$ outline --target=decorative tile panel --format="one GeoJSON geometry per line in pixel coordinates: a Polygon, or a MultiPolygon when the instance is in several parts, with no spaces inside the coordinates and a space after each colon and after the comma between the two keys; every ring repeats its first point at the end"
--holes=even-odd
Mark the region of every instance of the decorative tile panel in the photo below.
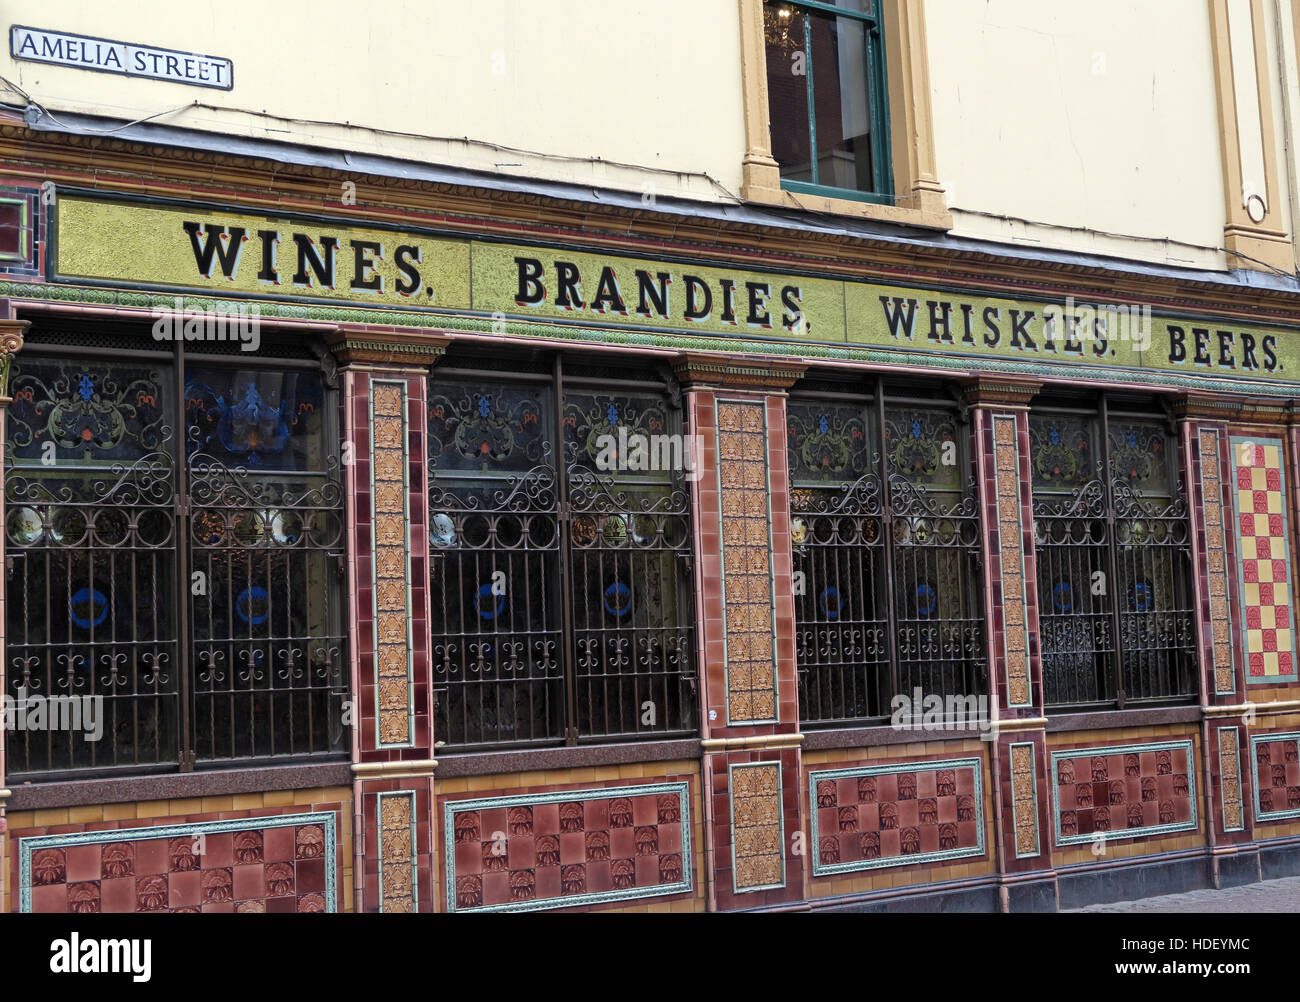
{"type": "Polygon", "coordinates": [[[370,390],[371,551],[373,558],[373,610],[375,632],[377,747],[411,747],[414,742],[414,707],[411,616],[407,414],[407,388],[405,380],[371,379],[370,390]]]}
{"type": "Polygon", "coordinates": [[[727,720],[729,724],[775,722],[777,717],[777,686],[774,633],[775,620],[766,408],[762,401],[716,401],[718,473],[721,516],[727,720]]]}
{"type": "Polygon", "coordinates": [[[1009,707],[1032,706],[1029,666],[1028,627],[1026,600],[1017,425],[1015,415],[995,414],[992,419],[995,455],[994,470],[997,511],[997,537],[1001,571],[1002,611],[1004,627],[1003,650],[1006,668],[1007,703],[1009,707]]]}
{"type": "Polygon", "coordinates": [[[1193,747],[1191,740],[1131,745],[1069,749],[1051,752],[1052,800],[1056,845],[1064,845],[1159,835],[1198,828],[1193,747]]]}
{"type": "Polygon", "coordinates": [[[1009,748],[1011,783],[1012,818],[1015,832],[1015,858],[1037,857],[1041,852],[1038,822],[1035,745],[1031,742],[1012,743],[1009,748]]]}
{"type": "Polygon", "coordinates": [[[1221,803],[1224,831],[1228,832],[1244,830],[1242,807],[1240,764],[1239,735],[1237,727],[1223,727],[1218,730],[1218,743],[1221,803]]]}
{"type": "Polygon", "coordinates": [[[817,876],[983,855],[985,851],[984,802],[980,758],[968,758],[809,772],[809,790],[812,813],[813,876],[817,876]]]}
{"type": "Polygon", "coordinates": [[[1243,616],[1248,685],[1297,680],[1291,596],[1291,578],[1284,467],[1285,453],[1281,439],[1235,437],[1231,439],[1236,480],[1235,505],[1241,600],[1243,616]]]}
{"type": "Polygon", "coordinates": [[[1256,769],[1255,798],[1255,816],[1257,820],[1268,821],[1300,817],[1300,732],[1255,734],[1251,738],[1251,749],[1256,769]]]}
{"type": "Polygon", "coordinates": [[[785,887],[784,851],[784,824],[782,802],[781,766],[779,762],[730,764],[729,777],[733,855],[733,889],[736,894],[785,887]]]}
{"type": "Polygon", "coordinates": [[[23,912],[335,912],[337,903],[336,854],[336,813],[323,812],[123,829],[113,829],[19,838],[19,910],[23,912]]]}
{"type": "Polygon", "coordinates": [[[1203,427],[1199,433],[1204,537],[1207,559],[1210,618],[1216,694],[1227,695],[1235,692],[1234,655],[1232,636],[1233,629],[1229,590],[1226,526],[1220,470],[1220,436],[1217,430],[1203,427]]]}
{"type": "Polygon", "coordinates": [[[689,788],[684,782],[443,802],[447,911],[519,911],[586,906],[631,899],[678,894],[694,889],[689,788]]]}
{"type": "Polygon", "coordinates": [[[416,876],[416,794],[412,790],[378,793],[379,871],[378,869],[380,906],[382,912],[414,912],[418,907],[418,898],[416,876]]]}

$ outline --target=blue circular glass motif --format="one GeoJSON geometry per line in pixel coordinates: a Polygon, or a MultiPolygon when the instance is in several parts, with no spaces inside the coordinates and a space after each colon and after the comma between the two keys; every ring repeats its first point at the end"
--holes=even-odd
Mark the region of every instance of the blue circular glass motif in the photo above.
{"type": "Polygon", "coordinates": [[[71,596],[69,604],[69,616],[74,624],[83,629],[89,629],[102,623],[107,616],[109,605],[107,597],[97,589],[83,587],[71,596]]]}
{"type": "Polygon", "coordinates": [[[1073,609],[1073,586],[1068,580],[1060,580],[1052,586],[1052,601],[1055,610],[1060,613],[1070,613],[1073,609]]]}
{"type": "Polygon", "coordinates": [[[828,620],[837,620],[841,614],[842,608],[840,596],[837,588],[832,586],[825,589],[820,595],[818,601],[819,607],[828,620]]]}
{"type": "Polygon", "coordinates": [[[1140,612],[1152,611],[1155,607],[1155,590],[1150,580],[1145,578],[1134,582],[1130,588],[1128,596],[1130,607],[1133,611],[1140,612]]]}
{"type": "Polygon", "coordinates": [[[505,608],[505,594],[496,594],[493,583],[489,582],[479,587],[474,600],[474,606],[482,620],[493,621],[505,608]]]}
{"type": "Polygon", "coordinates": [[[932,615],[937,610],[938,604],[938,592],[933,583],[922,583],[917,586],[916,591],[917,614],[923,617],[932,615]]]}
{"type": "Polygon", "coordinates": [[[235,603],[235,613],[244,622],[252,626],[262,625],[269,617],[269,596],[266,590],[258,586],[250,586],[242,591],[238,596],[235,603]]]}
{"type": "Polygon", "coordinates": [[[604,590],[603,604],[607,613],[617,618],[621,618],[631,612],[633,606],[631,589],[621,581],[615,581],[604,590]]]}

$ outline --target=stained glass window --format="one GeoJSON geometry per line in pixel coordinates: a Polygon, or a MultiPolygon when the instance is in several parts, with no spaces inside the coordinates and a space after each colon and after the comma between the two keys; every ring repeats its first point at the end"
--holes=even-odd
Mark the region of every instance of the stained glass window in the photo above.
{"type": "Polygon", "coordinates": [[[965,425],[954,409],[922,402],[812,399],[793,396],[788,409],[795,575],[796,633],[801,719],[815,724],[847,723],[888,717],[895,695],[967,695],[985,692],[983,623],[977,600],[979,525],[965,425]]]}
{"type": "Polygon", "coordinates": [[[343,549],[342,501],[334,452],[336,397],[317,366],[274,363],[253,367],[210,359],[188,366],[181,394],[175,356],[163,351],[146,361],[68,359],[32,344],[15,360],[6,447],[6,538],[9,557],[7,696],[19,707],[32,696],[88,696],[101,704],[103,736],[95,741],[72,729],[9,732],[8,771],[18,775],[145,766],[190,768],[197,761],[257,760],[345,751],[340,702],[345,688],[337,556],[343,549]]]}
{"type": "Polygon", "coordinates": [[[685,450],[680,411],[662,387],[555,373],[543,380],[504,376],[487,379],[452,366],[436,369],[429,387],[431,567],[437,729],[450,748],[688,733],[694,729],[694,687],[691,663],[692,611],[688,565],[691,541],[686,478],[692,458],[685,450]]]}
{"type": "Polygon", "coordinates": [[[1149,414],[1123,412],[1104,400],[1096,407],[1036,406],[1030,413],[1030,443],[1033,472],[1034,522],[1045,699],[1048,705],[1067,707],[1123,706],[1126,702],[1179,701],[1194,695],[1194,628],[1190,592],[1191,563],[1188,516],[1178,477],[1178,444],[1168,423],[1149,414]]]}

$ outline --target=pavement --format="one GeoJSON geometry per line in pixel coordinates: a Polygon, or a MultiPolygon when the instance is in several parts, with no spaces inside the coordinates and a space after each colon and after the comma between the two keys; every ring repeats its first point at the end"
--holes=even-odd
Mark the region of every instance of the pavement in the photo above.
{"type": "Polygon", "coordinates": [[[1147,913],[1294,913],[1300,911],[1300,876],[1261,882],[1220,890],[1200,890],[1178,894],[1145,898],[1138,900],[1092,905],[1084,908],[1067,910],[1072,912],[1147,913]]]}

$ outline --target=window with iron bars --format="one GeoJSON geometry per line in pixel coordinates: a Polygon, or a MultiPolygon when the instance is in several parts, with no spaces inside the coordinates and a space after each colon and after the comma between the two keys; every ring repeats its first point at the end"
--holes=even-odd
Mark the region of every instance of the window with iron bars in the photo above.
{"type": "Polygon", "coordinates": [[[1034,405],[1029,418],[1041,646],[1046,705],[1061,708],[1091,708],[1187,701],[1196,695],[1196,642],[1191,590],[1192,559],[1188,510],[1180,477],[1179,445],[1170,420],[1102,396],[1096,403],[1034,405]]]}
{"type": "Polygon", "coordinates": [[[17,719],[31,720],[38,701],[73,699],[83,727],[11,728],[6,743],[8,774],[20,778],[142,771],[347,755],[341,703],[346,693],[346,660],[341,629],[343,514],[337,457],[337,395],[319,361],[299,349],[274,359],[187,345],[160,346],[147,336],[36,330],[13,367],[6,439],[7,653],[6,694],[17,719]],[[97,713],[103,736],[89,741],[89,712],[97,713]]]}
{"type": "Polygon", "coordinates": [[[877,387],[871,397],[825,389],[790,398],[788,410],[800,719],[813,727],[858,724],[888,718],[895,695],[971,696],[987,692],[983,614],[979,604],[980,518],[969,450],[969,426],[957,405],[913,398],[877,387]]]}
{"type": "Polygon", "coordinates": [[[449,750],[660,737],[695,733],[697,721],[688,468],[693,460],[683,433],[680,401],[670,376],[658,380],[570,365],[557,356],[548,367],[497,370],[482,360],[448,361],[434,370],[428,386],[429,496],[435,733],[449,750]]]}

